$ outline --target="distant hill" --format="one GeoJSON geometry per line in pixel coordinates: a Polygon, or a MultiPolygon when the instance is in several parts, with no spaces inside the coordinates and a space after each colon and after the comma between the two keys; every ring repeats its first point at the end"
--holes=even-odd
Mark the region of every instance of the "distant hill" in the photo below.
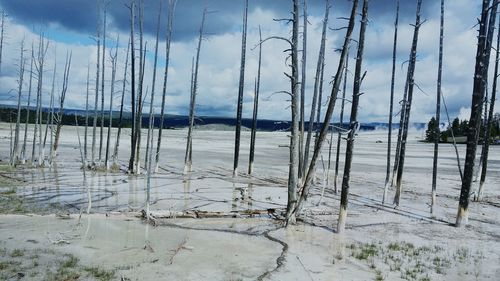
{"type": "MultiPolygon", "coordinates": [[[[236,126],[236,119],[232,117],[196,116],[195,121],[195,126],[201,126],[212,129],[223,128],[226,130],[230,127],[236,126]],[[207,126],[209,125],[221,125],[219,126],[207,126]]],[[[257,122],[257,129],[261,131],[289,131],[291,126],[291,121],[260,119],[257,122]]],[[[188,116],[165,114],[164,128],[178,129],[186,127],[190,124],[188,116]]],[[[64,109],[63,123],[69,125],[74,125],[74,115],[78,115],[79,123],[82,126],[86,111],[78,109],[64,109]]],[[[0,121],[9,122],[11,116],[15,116],[15,106],[9,105],[0,105],[0,121]]],[[[363,123],[362,121],[360,130],[365,131],[372,131],[378,129],[388,129],[388,123],[378,122],[373,122],[363,123]]],[[[242,118],[242,126],[248,128],[252,128],[252,119],[248,118],[242,118]]],[[[131,123],[131,115],[129,112],[124,112],[123,117],[125,126],[131,123]]],[[[413,123],[412,126],[417,129],[426,129],[426,123],[413,123]]],[[[143,127],[150,123],[148,115],[143,114],[142,119],[143,127]]],[[[154,126],[159,128],[160,122],[160,115],[156,114],[154,118],[154,126]]],[[[119,111],[113,111],[113,125],[115,125],[119,115],[119,111]]],[[[30,122],[33,122],[35,108],[32,106],[30,114],[30,122]]],[[[105,123],[107,123],[109,113],[105,110],[105,123]]],[[[305,122],[305,129],[308,130],[309,122],[305,122]]],[[[49,108],[43,108],[43,112],[47,114],[49,108]]],[[[22,109],[22,120],[24,120],[25,111],[22,109]]],[[[348,128],[348,123],[344,123],[342,128],[348,128]]],[[[89,112],[89,119],[92,119],[93,112],[89,112]]],[[[334,127],[339,128],[339,123],[333,123],[334,127]]],[[[393,124],[393,128],[398,128],[400,124],[393,124]]]]}

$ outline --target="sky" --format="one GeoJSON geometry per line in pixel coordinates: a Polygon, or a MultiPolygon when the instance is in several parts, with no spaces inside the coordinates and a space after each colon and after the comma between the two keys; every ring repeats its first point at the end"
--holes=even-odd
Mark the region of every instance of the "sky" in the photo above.
{"type": "MultiPolygon", "coordinates": [[[[95,81],[97,49],[95,38],[98,22],[98,0],[0,0],[0,10],[4,10],[8,16],[5,26],[5,35],[0,74],[0,103],[14,105],[18,87],[21,44],[24,39],[25,56],[29,58],[32,44],[37,47],[41,32],[50,40],[43,80],[43,105],[49,104],[54,69],[56,98],[61,91],[66,52],[72,52],[73,58],[65,107],[84,109],[87,90],[87,71],[90,73],[89,89],[91,101],[95,94],[95,81]]],[[[166,112],[170,114],[188,115],[191,63],[196,53],[197,40],[203,9],[214,11],[207,16],[205,34],[201,49],[196,115],[235,117],[238,92],[243,8],[244,0],[178,0],[175,8],[166,102],[166,112]]],[[[451,118],[469,119],[476,48],[477,24],[481,0],[445,0],[444,59],[442,88],[451,118]]],[[[362,85],[358,120],[362,122],[388,122],[393,40],[396,0],[371,0],[369,4],[369,23],[367,28],[363,68],[367,73],[362,85]]],[[[415,81],[418,87],[415,91],[413,105],[410,117],[411,122],[427,122],[435,113],[439,28],[439,0],[423,0],[422,19],[426,20],[421,29],[419,38],[415,81]]],[[[292,0],[249,0],[248,29],[243,109],[243,117],[251,118],[253,109],[254,83],[257,73],[258,58],[259,26],[263,37],[276,36],[291,37],[291,26],[273,19],[291,17],[292,0]]],[[[291,120],[290,97],[276,92],[290,89],[290,82],[283,73],[291,71],[286,60],[288,46],[283,41],[271,40],[263,44],[262,70],[259,111],[259,119],[291,120]]],[[[113,109],[119,110],[127,44],[130,33],[130,0],[108,0],[106,6],[107,23],[106,27],[105,108],[109,107],[109,95],[111,88],[111,70],[110,49],[118,46],[118,58],[113,109]]],[[[161,3],[160,39],[154,108],[156,113],[160,112],[161,97],[165,62],[165,31],[167,23],[167,0],[145,0],[144,26],[148,52],[145,70],[145,87],[148,91],[147,108],[152,88],[154,47],[156,26],[161,3]]],[[[331,86],[338,64],[338,54],[335,50],[342,45],[345,32],[346,21],[340,18],[349,16],[352,1],[331,0],[329,28],[327,35],[324,94],[322,104],[324,113],[331,86]]],[[[308,0],[306,84],[306,117],[310,110],[325,7],[325,0],[308,0]]],[[[402,98],[407,65],[415,20],[416,0],[402,0],[398,39],[394,113],[398,112],[398,103],[402,98]]],[[[348,74],[347,101],[352,96],[355,44],[353,41],[349,62],[352,72],[348,74]]],[[[26,103],[29,84],[29,73],[25,73],[22,101],[26,103]]],[[[125,110],[130,110],[130,93],[127,86],[125,110]]],[[[352,38],[358,39],[359,15],[352,38]]],[[[334,112],[334,121],[338,119],[340,100],[334,112]]],[[[350,105],[346,102],[345,119],[349,117],[350,105]]],[[[28,59],[25,66],[28,71],[30,63],[28,59]]]]}

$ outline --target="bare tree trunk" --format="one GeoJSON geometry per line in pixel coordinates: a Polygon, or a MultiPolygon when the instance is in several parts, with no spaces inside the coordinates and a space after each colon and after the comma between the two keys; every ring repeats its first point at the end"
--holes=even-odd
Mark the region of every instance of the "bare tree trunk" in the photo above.
{"type": "MultiPolygon", "coordinates": [[[[489,0],[483,0],[481,18],[479,24],[479,31],[474,78],[471,111],[467,134],[467,141],[466,156],[461,188],[458,211],[456,221],[456,226],[459,227],[468,224],[468,207],[470,199],[470,191],[472,183],[473,173],[480,127],[485,87],[484,81],[487,77],[489,62],[487,58],[490,51],[487,40],[487,31],[489,27],[487,22],[489,11],[489,0]]],[[[492,19],[493,24],[496,17],[496,8],[495,12],[491,12],[490,16],[492,19]]],[[[494,0],[495,8],[498,1],[494,0]]]]}
{"type": "Polygon", "coordinates": [[[321,107],[321,97],[318,102],[318,94],[321,95],[322,85],[321,73],[322,73],[324,65],[325,50],[326,42],[326,35],[329,15],[329,11],[330,5],[328,0],[326,3],[327,7],[325,13],[323,24],[322,34],[316,69],[313,92],[313,97],[308,125],[308,131],[304,150],[303,163],[303,173],[305,173],[305,169],[309,164],[309,159],[310,145],[312,137],[312,132],[316,126],[314,120],[316,112],[317,114],[316,118],[316,123],[319,123],[320,113],[317,112],[316,106],[321,107]]]}
{"type": "MultiPolygon", "coordinates": [[[[482,112],[483,117],[482,121],[483,135],[483,140],[486,139],[486,131],[488,115],[488,81],[489,77],[486,75],[483,80],[484,86],[484,92],[485,92],[482,105],[481,106],[485,109],[482,112]]],[[[487,35],[487,49],[492,50],[493,36],[495,28],[495,25],[497,6],[499,4],[494,2],[493,6],[490,8],[496,12],[494,13],[493,12],[489,18],[489,21],[487,35]]],[[[474,167],[473,172],[474,170],[473,182],[478,182],[479,172],[481,169],[484,157],[484,144],[481,152],[478,167],[474,167]]],[[[489,66],[491,52],[488,52],[485,59],[489,66]]],[[[474,197],[476,197],[478,190],[475,190],[471,193],[475,194],[474,197]]],[[[488,69],[485,70],[487,73],[488,69]]],[[[476,188],[479,189],[479,187],[476,188]]]]}
{"type": "Polygon", "coordinates": [[[13,123],[12,116],[12,111],[9,111],[8,115],[9,117],[9,121],[8,119],[9,125],[9,165],[12,166],[14,165],[14,129],[12,123],[13,123]]]}
{"type": "Polygon", "coordinates": [[[314,173],[316,162],[319,156],[329,128],[329,120],[331,120],[337,97],[342,79],[342,75],[347,57],[348,47],[350,43],[352,34],[355,24],[355,20],[358,3],[358,0],[353,0],[352,8],[347,29],[346,34],[340,56],[337,71],[333,81],[332,88],[325,117],[317,139],[316,138],[315,147],[313,151],[312,159],[307,170],[306,176],[301,187],[302,193],[301,191],[300,197],[295,209],[293,211],[294,214],[299,214],[303,203],[307,198],[314,173]]]}
{"type": "Polygon", "coordinates": [[[393,46],[392,61],[391,84],[391,88],[389,114],[388,132],[387,151],[387,159],[386,174],[382,204],[385,204],[386,199],[389,186],[390,176],[391,157],[392,141],[392,134],[393,112],[394,99],[395,77],[397,50],[398,27],[399,21],[399,0],[398,0],[396,8],[396,18],[394,24],[394,37],[393,46]]]}
{"type": "Polygon", "coordinates": [[[103,30],[103,34],[102,39],[103,37],[102,52],[102,61],[101,66],[102,64],[101,79],[101,103],[100,130],[99,153],[99,162],[101,163],[102,159],[103,139],[103,135],[105,119],[104,110],[104,99],[105,77],[105,71],[106,67],[105,63],[106,43],[106,18],[107,16],[106,5],[104,5],[104,15],[103,30]]]}
{"type": "Polygon", "coordinates": [[[309,157],[310,145],[312,137],[312,132],[314,128],[315,131],[318,121],[318,112],[317,107],[321,107],[321,101],[317,99],[320,92],[319,88],[321,84],[321,73],[323,68],[324,60],[324,49],[325,47],[323,43],[320,48],[320,52],[319,53],[317,66],[313,94],[313,98],[310,115],[308,126],[308,133],[306,139],[305,147],[304,152],[304,165],[309,165],[309,157]],[[315,119],[315,114],[316,115],[316,122],[315,119]]]}
{"type": "Polygon", "coordinates": [[[298,178],[302,179],[305,172],[305,166],[307,162],[304,158],[304,138],[305,116],[305,94],[306,82],[307,60],[307,27],[308,21],[307,4],[307,0],[303,0],[303,27],[302,54],[302,58],[301,65],[302,63],[301,76],[300,101],[300,110],[299,133],[299,149],[298,178]]]}
{"type": "Polygon", "coordinates": [[[440,134],[440,115],[441,107],[440,109],[441,99],[441,87],[442,75],[443,55],[443,51],[444,13],[444,0],[441,0],[441,10],[440,29],[439,52],[438,75],[437,86],[436,109],[436,121],[438,126],[435,132],[434,149],[433,166],[432,185],[431,204],[430,208],[431,214],[434,214],[434,209],[436,198],[437,174],[438,155],[440,134]]]}
{"type": "MultiPolygon", "coordinates": [[[[324,184],[322,188],[321,195],[320,199],[317,204],[318,206],[321,202],[322,198],[323,198],[325,189],[329,187],[330,185],[330,175],[332,150],[333,146],[333,142],[334,128],[333,119],[332,117],[332,122],[330,135],[328,153],[328,161],[326,170],[325,175],[324,184]]],[[[335,189],[334,192],[336,193],[335,189]]]]}
{"type": "Polygon", "coordinates": [[[30,113],[31,109],[30,110],[31,98],[32,86],[33,70],[34,50],[33,43],[31,48],[30,69],[30,73],[28,95],[26,110],[25,109],[26,115],[24,131],[24,137],[22,151],[21,155],[23,164],[26,160],[26,148],[28,132],[29,118],[30,113]]]}
{"type": "MultiPolygon", "coordinates": [[[[48,42],[46,47],[43,39],[43,35],[40,35],[39,40],[39,44],[38,48],[37,57],[35,61],[35,66],[37,73],[37,86],[36,109],[36,114],[33,138],[33,142],[31,162],[33,163],[35,161],[35,157],[37,133],[40,135],[39,140],[39,153],[38,164],[40,167],[41,131],[41,102],[42,96],[41,96],[43,77],[44,56],[48,47],[48,42]]],[[[34,56],[34,52],[32,52],[32,56],[34,56]]]]}
{"type": "Polygon", "coordinates": [[[391,180],[391,186],[395,186],[395,179],[398,172],[399,166],[401,148],[402,136],[404,128],[404,123],[406,111],[407,97],[408,90],[409,86],[409,81],[406,81],[405,86],[403,97],[403,100],[399,103],[401,104],[400,119],[397,138],[396,147],[395,157],[392,175],[391,180]]]}
{"type": "MultiPolygon", "coordinates": [[[[255,82],[254,97],[253,118],[252,122],[252,126],[250,146],[249,159],[248,174],[251,175],[253,171],[254,160],[255,152],[255,146],[257,126],[258,108],[260,88],[261,63],[262,59],[262,46],[263,45],[259,44],[259,51],[258,66],[257,77],[255,82]]],[[[259,42],[263,41],[262,40],[262,36],[260,26],[259,27],[259,42]]]]}
{"type": "Polygon", "coordinates": [[[344,113],[345,103],[345,96],[347,88],[347,77],[349,69],[349,53],[347,53],[346,57],[347,57],[345,65],[344,76],[344,83],[343,87],[341,105],[341,109],[339,123],[339,127],[337,137],[336,163],[335,163],[334,186],[334,192],[337,193],[338,191],[337,181],[339,168],[340,152],[341,140],[342,136],[343,124],[344,113]]]}
{"type": "Polygon", "coordinates": [[[191,171],[192,169],[192,134],[194,123],[194,107],[193,98],[194,68],[194,57],[192,60],[191,75],[191,79],[190,86],[191,84],[190,93],[190,101],[189,118],[189,122],[187,139],[185,157],[185,161],[184,174],[191,171]]]}
{"type": "Polygon", "coordinates": [[[315,133],[315,138],[317,138],[319,131],[321,116],[322,99],[323,89],[323,84],[324,78],[323,80],[324,74],[324,70],[325,64],[323,58],[323,62],[321,65],[321,70],[319,75],[320,77],[319,81],[318,98],[318,102],[316,114],[316,120],[314,129],[315,133]]]}
{"type": "Polygon", "coordinates": [[[406,83],[408,87],[407,99],[404,105],[404,116],[402,132],[401,137],[401,142],[399,155],[397,175],[396,182],[396,193],[394,199],[394,205],[399,206],[402,189],[402,179],[404,168],[405,152],[409,126],[409,121],[411,109],[413,95],[414,83],[414,75],[416,63],[417,49],[419,30],[421,25],[420,18],[420,12],[421,8],[422,0],[417,0],[417,4],[416,21],[414,26],[414,30],[413,39],[409,61],[408,69],[407,74],[407,81],[406,83]]]}
{"type": "Polygon", "coordinates": [[[71,52],[68,59],[68,54],[66,55],[66,59],[64,72],[63,77],[63,82],[62,89],[59,100],[59,110],[56,130],[54,140],[52,154],[53,159],[56,155],[62,126],[62,120],[64,113],[64,106],[65,98],[68,86],[69,75],[71,66],[72,54],[72,52],[71,52]]]}
{"type": "Polygon", "coordinates": [[[203,29],[205,25],[205,20],[207,13],[206,8],[203,12],[203,16],[201,20],[200,32],[198,40],[198,47],[196,50],[196,63],[192,66],[191,83],[191,103],[189,111],[189,124],[187,141],[186,148],[186,154],[184,158],[184,173],[191,172],[193,161],[192,157],[193,143],[193,135],[192,137],[194,122],[194,118],[196,102],[196,92],[198,88],[198,70],[200,58],[201,42],[203,39],[203,29]]]}
{"type": "Polygon", "coordinates": [[[143,97],[143,80],[144,76],[145,54],[143,36],[144,12],[144,0],[140,0],[139,11],[139,50],[140,54],[139,59],[139,80],[137,102],[137,114],[135,135],[136,141],[135,140],[136,145],[135,166],[135,173],[140,175],[140,155],[141,139],[142,119],[143,97]]]}
{"type": "MultiPolygon", "coordinates": [[[[491,98],[489,106],[488,115],[486,121],[485,136],[483,141],[482,152],[482,161],[481,174],[478,192],[475,196],[474,200],[479,202],[482,195],[483,188],[486,177],[488,164],[488,159],[490,140],[491,133],[494,115],[494,111],[496,98],[498,74],[499,63],[500,43],[500,32],[497,31],[497,42],[495,52],[496,52],[494,73],[491,98]]],[[[499,31],[500,29],[500,20],[499,22],[499,31]]]]}
{"type": "Polygon", "coordinates": [[[14,140],[13,149],[13,165],[16,165],[19,161],[20,157],[19,148],[20,133],[21,111],[21,100],[23,85],[24,76],[25,68],[25,62],[24,51],[25,53],[24,44],[24,38],[21,43],[21,49],[19,69],[18,91],[17,108],[17,114],[14,140]]]}
{"type": "Polygon", "coordinates": [[[116,43],[115,51],[113,55],[110,49],[110,58],[112,66],[111,86],[110,93],[108,123],[108,128],[106,146],[105,162],[106,170],[110,168],[109,158],[111,137],[111,131],[113,122],[113,107],[114,91],[114,87],[116,74],[117,56],[119,42],[119,38],[118,36],[116,43]]]}
{"type": "Polygon", "coordinates": [[[289,76],[291,84],[291,121],[292,125],[291,130],[289,157],[289,162],[288,183],[287,187],[288,191],[287,207],[286,212],[286,225],[295,223],[296,219],[294,211],[298,202],[297,190],[298,186],[298,150],[299,118],[299,99],[300,99],[298,86],[300,82],[299,77],[298,50],[299,24],[299,5],[298,0],[293,0],[293,18],[292,22],[293,26],[292,30],[291,51],[291,69],[292,73],[289,76]]]}
{"type": "Polygon", "coordinates": [[[147,137],[146,159],[145,164],[148,169],[148,178],[151,172],[150,170],[151,166],[149,162],[153,161],[152,157],[152,152],[149,150],[153,150],[153,146],[149,144],[153,144],[153,140],[154,130],[153,132],[154,124],[154,98],[155,94],[156,76],[157,69],[158,47],[160,30],[161,16],[162,6],[160,1],[160,3],[158,16],[157,23],[156,37],[155,48],[154,59],[153,70],[152,87],[150,103],[149,122],[149,127],[147,137]],[[151,142],[150,140],[151,137],[151,142]]]}
{"type": "Polygon", "coordinates": [[[122,92],[120,110],[118,124],[118,128],[117,132],[116,141],[113,154],[113,165],[117,165],[118,154],[120,141],[122,127],[123,125],[123,110],[125,93],[127,81],[126,79],[127,75],[128,62],[130,47],[130,38],[127,47],[125,65],[123,78],[122,85],[122,92]]]}
{"type": "MultiPolygon", "coordinates": [[[[45,156],[45,150],[48,132],[49,126],[50,128],[50,136],[52,142],[53,130],[52,126],[53,124],[54,98],[55,84],[56,69],[57,63],[55,58],[54,63],[54,67],[52,81],[52,86],[50,95],[49,110],[47,114],[46,124],[42,150],[42,157],[44,160],[45,156]]],[[[51,161],[50,160],[52,147],[50,147],[49,157],[48,161],[50,165],[51,161]]],[[[57,59],[57,52],[55,56],[57,59]]]]}
{"type": "Polygon", "coordinates": [[[350,176],[351,168],[355,136],[359,128],[359,124],[357,120],[358,108],[361,84],[364,77],[361,76],[365,36],[366,27],[368,20],[368,0],[364,0],[362,12],[362,16],[356,61],[355,70],[353,92],[352,104],[350,118],[350,129],[347,138],[345,161],[342,185],[340,208],[337,230],[338,233],[344,233],[347,215],[350,176]]]}
{"type": "Polygon", "coordinates": [[[88,168],[87,167],[87,160],[88,150],[87,152],[88,144],[88,122],[89,116],[88,112],[89,108],[89,86],[90,68],[90,64],[89,62],[87,70],[86,91],[86,100],[85,115],[85,119],[84,140],[84,145],[83,149],[84,153],[84,161],[82,162],[83,168],[84,169],[88,168]]]}
{"type": "MultiPolygon", "coordinates": [[[[323,57],[323,62],[321,66],[318,95],[318,103],[316,119],[315,126],[316,124],[315,133],[315,137],[314,135],[315,141],[318,137],[320,128],[321,120],[320,122],[321,116],[322,99],[323,93],[324,76],[324,72],[325,66],[324,59],[323,57]]],[[[317,178],[316,177],[316,167],[315,167],[313,179],[317,178]]],[[[328,120],[328,126],[329,124],[331,120],[328,120]]],[[[324,167],[324,162],[323,164],[323,169],[324,167]]],[[[324,53],[323,56],[324,58],[324,53]]]]}
{"type": "Polygon", "coordinates": [[[292,24],[293,22],[291,46],[291,68],[292,72],[290,76],[291,86],[291,119],[292,124],[290,142],[290,160],[288,178],[288,194],[286,218],[287,218],[286,223],[295,223],[295,215],[293,212],[298,202],[297,198],[298,176],[298,146],[297,146],[299,123],[299,110],[298,106],[299,96],[298,88],[299,80],[298,47],[299,27],[299,5],[298,0],[293,0],[293,17],[292,24]]]}
{"type": "Polygon", "coordinates": [[[162,101],[161,108],[159,129],[158,131],[157,148],[155,158],[155,164],[156,162],[155,171],[158,171],[161,144],[162,133],[164,125],[165,111],[165,105],[167,85],[168,75],[168,70],[170,59],[170,47],[172,39],[173,23],[174,14],[176,2],[176,0],[169,0],[168,13],[168,19],[166,37],[165,62],[165,66],[163,82],[162,101]]]}
{"type": "Polygon", "coordinates": [[[37,165],[41,167],[43,163],[42,148],[42,119],[43,115],[42,108],[42,92],[43,78],[45,59],[46,54],[48,49],[49,41],[46,41],[43,34],[40,34],[39,39],[39,48],[37,56],[37,60],[35,62],[35,66],[37,70],[37,76],[38,80],[37,85],[37,115],[38,131],[36,124],[35,126],[34,139],[33,144],[32,161],[34,161],[35,149],[37,135],[37,131],[39,132],[38,137],[38,156],[37,165]]]}
{"type": "MultiPolygon", "coordinates": [[[[149,221],[150,215],[150,203],[151,183],[151,175],[153,171],[152,170],[152,161],[147,162],[148,166],[146,167],[147,169],[147,185],[146,206],[146,216],[149,221]]],[[[148,138],[148,146],[150,145],[152,149],[153,145],[153,138],[151,135],[151,138],[148,138]]],[[[149,122],[149,127],[148,132],[150,132],[150,130],[152,135],[152,124],[151,120],[150,119],[149,122]]],[[[149,153],[149,158],[151,159],[153,155],[152,150],[151,148],[150,150],[145,153],[149,153]]]]}
{"type": "Polygon", "coordinates": [[[131,69],[131,110],[132,118],[131,141],[131,151],[128,168],[129,173],[134,173],[135,154],[136,144],[135,132],[136,130],[136,120],[137,118],[136,113],[136,109],[135,104],[136,106],[135,87],[135,50],[134,37],[135,15],[135,0],[132,0],[130,8],[131,16],[130,15],[131,21],[130,27],[131,29],[130,35],[131,69]]]}
{"type": "Polygon", "coordinates": [[[48,166],[50,167],[52,166],[53,156],[53,147],[54,135],[55,129],[54,131],[55,107],[55,98],[52,93],[51,95],[50,110],[50,120],[49,124],[50,128],[50,138],[48,159],[48,166]]]}
{"type": "Polygon", "coordinates": [[[135,166],[136,164],[136,174],[141,174],[140,156],[141,140],[142,140],[141,136],[143,112],[144,103],[148,93],[148,87],[144,96],[143,94],[143,87],[144,75],[145,65],[146,59],[145,61],[145,56],[147,52],[147,41],[144,45],[142,55],[142,64],[141,69],[139,75],[139,89],[137,113],[138,119],[138,124],[136,132],[137,141],[136,142],[137,147],[136,150],[136,158],[135,156],[136,161],[135,166]]]}
{"type": "Polygon", "coordinates": [[[185,162],[184,173],[190,172],[192,169],[192,134],[194,123],[195,110],[196,102],[197,86],[199,63],[202,39],[203,39],[203,32],[207,11],[208,10],[204,9],[202,19],[201,25],[199,31],[199,37],[196,56],[196,61],[192,70],[191,96],[190,106],[189,121],[189,125],[187,141],[185,158],[185,162]]]}
{"type": "Polygon", "coordinates": [[[96,70],[95,93],[94,111],[93,124],[92,142],[91,155],[92,159],[91,160],[92,166],[95,167],[96,165],[96,131],[98,115],[98,107],[99,89],[100,59],[100,49],[101,51],[100,42],[100,35],[101,37],[100,30],[101,26],[100,19],[101,18],[100,13],[100,7],[98,7],[97,16],[98,14],[97,31],[97,54],[96,63],[97,65],[96,70]]]}
{"type": "Polygon", "coordinates": [[[4,32],[5,30],[5,16],[6,18],[5,10],[2,10],[1,15],[0,33],[0,74],[1,72],[2,57],[3,51],[4,32]]]}
{"type": "Polygon", "coordinates": [[[239,159],[240,139],[241,134],[242,112],[243,101],[244,83],[245,69],[246,47],[247,24],[248,4],[248,0],[245,0],[245,5],[244,9],[243,22],[242,41],[241,50],[241,61],[240,68],[239,87],[238,91],[237,114],[236,119],[235,142],[234,160],[233,169],[233,177],[238,176],[238,163],[239,159]]]}

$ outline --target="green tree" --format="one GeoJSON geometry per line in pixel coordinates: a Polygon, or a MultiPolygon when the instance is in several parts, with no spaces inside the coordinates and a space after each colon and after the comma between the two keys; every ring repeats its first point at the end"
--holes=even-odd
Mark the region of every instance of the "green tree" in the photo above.
{"type": "Polygon", "coordinates": [[[430,121],[428,123],[426,132],[426,136],[425,140],[428,142],[434,142],[435,140],[436,133],[439,129],[439,125],[435,118],[436,117],[432,117],[430,121]]]}

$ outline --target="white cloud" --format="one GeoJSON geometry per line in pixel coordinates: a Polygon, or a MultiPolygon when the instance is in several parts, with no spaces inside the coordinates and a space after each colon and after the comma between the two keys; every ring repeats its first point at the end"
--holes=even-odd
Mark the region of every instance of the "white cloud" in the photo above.
{"type": "MultiPolygon", "coordinates": [[[[464,0],[446,2],[443,90],[452,115],[463,114],[463,108],[470,107],[477,31],[472,28],[479,13],[478,6],[464,0]]],[[[229,117],[235,117],[239,75],[241,28],[233,28],[230,32],[210,35],[203,42],[200,63],[198,99],[198,112],[206,115],[212,113],[229,117]]],[[[364,65],[367,75],[362,87],[363,94],[360,103],[359,119],[363,121],[387,121],[390,88],[393,27],[393,19],[381,18],[372,18],[367,33],[364,65]]],[[[60,90],[64,58],[67,50],[73,51],[73,61],[67,98],[67,107],[85,108],[87,66],[90,62],[90,79],[91,101],[95,93],[95,69],[96,47],[79,43],[51,41],[46,64],[47,71],[44,75],[44,104],[48,104],[55,50],[57,45],[57,70],[56,93],[60,90]]],[[[423,90],[415,89],[411,119],[415,122],[426,122],[434,114],[436,86],[439,16],[437,12],[430,15],[420,32],[415,82],[423,90]]],[[[272,95],[275,91],[289,90],[291,84],[282,72],[290,72],[285,63],[287,54],[282,51],[289,47],[283,42],[273,40],[263,43],[261,94],[259,118],[272,119],[290,119],[289,97],[281,94],[272,95]]],[[[172,43],[167,94],[167,113],[186,114],[189,100],[191,61],[195,54],[197,41],[195,37],[189,41],[180,41],[172,43]]],[[[272,20],[277,17],[272,11],[257,8],[250,14],[247,44],[247,57],[243,115],[250,118],[253,104],[253,86],[257,71],[258,48],[251,50],[258,43],[258,24],[262,26],[263,38],[273,35],[289,37],[290,27],[272,20]]],[[[28,48],[32,41],[37,45],[38,35],[25,26],[8,21],[0,82],[1,103],[8,103],[12,94],[4,94],[16,87],[19,45],[24,35],[28,48]]],[[[322,13],[310,15],[308,33],[308,50],[306,94],[306,120],[309,115],[317,57],[321,35],[322,13]]],[[[400,23],[399,33],[395,99],[395,113],[399,111],[397,105],[402,96],[407,65],[403,63],[407,60],[413,32],[409,21],[400,23]]],[[[337,68],[338,54],[333,51],[342,44],[345,30],[328,32],[324,95],[323,104],[332,89],[329,83],[337,68]]],[[[108,48],[114,44],[113,39],[120,35],[120,45],[117,75],[115,110],[118,105],[127,39],[129,34],[110,28],[108,32],[108,48]]],[[[165,42],[160,42],[159,63],[155,90],[156,94],[155,111],[159,112],[163,79],[164,52],[165,42]]],[[[146,35],[149,52],[144,82],[150,86],[152,78],[152,58],[154,38],[146,35]]],[[[342,16],[332,8],[330,28],[344,24],[335,18],[342,16]]],[[[111,71],[109,59],[106,64],[106,92],[109,93],[111,71]]],[[[352,79],[350,74],[346,99],[351,99],[352,79]]],[[[350,61],[351,71],[355,64],[353,44],[350,61]]],[[[349,105],[347,102],[345,112],[347,120],[349,113],[349,105]]],[[[199,25],[199,19],[192,19],[193,25],[199,25]]],[[[220,14],[208,15],[207,21],[220,14]]],[[[357,39],[358,35],[356,31],[352,36],[357,39]]],[[[109,48],[105,56],[109,58],[109,48]]]]}

